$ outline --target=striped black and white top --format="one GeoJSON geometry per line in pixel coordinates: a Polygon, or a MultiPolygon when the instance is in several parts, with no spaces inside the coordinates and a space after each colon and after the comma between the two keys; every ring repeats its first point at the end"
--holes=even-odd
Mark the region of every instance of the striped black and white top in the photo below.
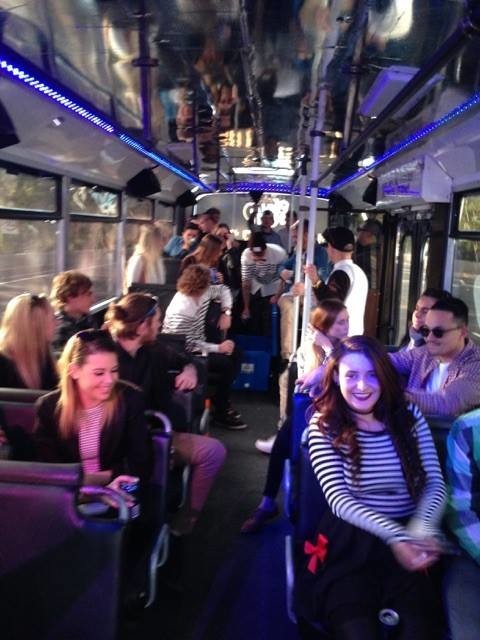
{"type": "Polygon", "coordinates": [[[352,467],[347,457],[333,447],[330,437],[321,433],[317,426],[319,413],[313,414],[308,431],[308,443],[312,465],[332,512],[338,517],[380,538],[388,544],[417,537],[431,536],[437,532],[446,497],[446,490],[430,430],[418,408],[413,405],[408,405],[416,420],[414,427],[421,461],[426,474],[426,485],[418,504],[414,503],[408,491],[400,461],[390,436],[386,431],[376,433],[358,430],[357,439],[361,454],[360,470],[355,481],[352,476],[352,467]],[[407,526],[397,523],[395,518],[409,518],[407,526]]]}
{"type": "Polygon", "coordinates": [[[77,424],[79,436],[79,449],[82,466],[84,474],[91,473],[95,473],[100,471],[100,439],[104,418],[104,405],[100,404],[90,409],[82,410],[78,413],[77,424]]]}
{"type": "Polygon", "coordinates": [[[253,252],[248,248],[242,253],[241,260],[241,268],[242,282],[251,282],[251,291],[253,295],[260,290],[262,297],[273,295],[277,293],[278,287],[280,281],[279,274],[281,268],[287,257],[287,255],[283,248],[277,245],[267,243],[267,247],[261,261],[255,261],[253,258],[253,252]]]}
{"type": "Polygon", "coordinates": [[[188,351],[208,352],[219,352],[219,344],[206,342],[205,323],[207,313],[211,300],[220,300],[222,309],[232,309],[232,298],[229,288],[223,285],[210,285],[206,292],[197,298],[178,292],[175,295],[166,310],[163,324],[162,333],[186,335],[186,347],[188,351]]]}

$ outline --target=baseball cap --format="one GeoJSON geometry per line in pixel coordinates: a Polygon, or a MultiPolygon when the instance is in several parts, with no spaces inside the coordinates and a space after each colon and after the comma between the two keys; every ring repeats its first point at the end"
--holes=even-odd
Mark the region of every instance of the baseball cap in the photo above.
{"type": "Polygon", "coordinates": [[[326,242],[339,251],[346,252],[350,252],[354,250],[355,244],[355,239],[352,231],[346,227],[340,226],[338,227],[331,227],[326,229],[322,234],[326,242]]]}
{"type": "Polygon", "coordinates": [[[381,235],[381,226],[380,222],[373,219],[368,219],[358,227],[357,231],[365,231],[373,234],[377,236],[381,235]]]}
{"type": "Polygon", "coordinates": [[[266,242],[264,236],[262,232],[255,232],[251,234],[248,244],[249,249],[250,248],[253,253],[258,254],[263,253],[266,249],[266,242]]]}

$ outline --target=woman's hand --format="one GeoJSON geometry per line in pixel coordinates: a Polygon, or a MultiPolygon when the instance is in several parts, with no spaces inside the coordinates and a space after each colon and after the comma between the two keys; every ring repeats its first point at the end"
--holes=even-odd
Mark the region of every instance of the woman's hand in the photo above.
{"type": "Polygon", "coordinates": [[[216,276],[215,274],[216,280],[216,284],[224,284],[224,277],[222,273],[218,271],[216,271],[216,276]]]}
{"type": "Polygon", "coordinates": [[[304,283],[300,282],[296,282],[292,287],[291,291],[294,296],[303,297],[305,292],[305,287],[304,283]]]}
{"type": "Polygon", "coordinates": [[[394,543],[391,547],[393,553],[397,561],[402,567],[408,571],[418,571],[426,569],[438,560],[438,544],[435,548],[431,541],[432,539],[421,541],[405,541],[394,543]]]}
{"type": "MultiPolygon", "coordinates": [[[[115,491],[120,494],[125,501],[127,506],[132,507],[135,503],[135,499],[132,495],[125,491],[121,489],[120,485],[123,483],[133,484],[132,483],[139,484],[139,478],[134,476],[126,475],[119,475],[110,482],[106,487],[115,491]]],[[[115,507],[117,506],[114,501],[105,496],[104,501],[111,506],[115,507]]]]}
{"type": "Polygon", "coordinates": [[[198,381],[197,372],[196,368],[192,365],[186,365],[182,371],[176,376],[175,381],[175,389],[182,391],[188,391],[194,389],[197,385],[198,381]]]}
{"type": "Polygon", "coordinates": [[[318,387],[321,383],[323,379],[324,373],[324,368],[325,367],[321,366],[301,377],[297,379],[296,384],[300,384],[300,391],[306,391],[312,388],[318,387]]]}
{"type": "Polygon", "coordinates": [[[329,352],[333,349],[333,345],[327,335],[317,329],[315,332],[314,345],[322,348],[325,352],[329,352]]]}
{"type": "Polygon", "coordinates": [[[231,355],[235,347],[234,341],[230,340],[226,340],[224,341],[218,345],[219,349],[218,348],[219,353],[221,353],[227,355],[231,355]]]}
{"type": "Polygon", "coordinates": [[[308,264],[304,267],[304,271],[307,277],[311,280],[312,284],[312,285],[316,285],[320,278],[319,278],[316,266],[313,264],[308,264]]]}

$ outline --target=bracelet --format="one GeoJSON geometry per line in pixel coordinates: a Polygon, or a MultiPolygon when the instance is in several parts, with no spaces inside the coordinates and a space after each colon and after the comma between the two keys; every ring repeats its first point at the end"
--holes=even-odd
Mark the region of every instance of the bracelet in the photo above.
{"type": "Polygon", "coordinates": [[[319,278],[316,283],[311,286],[315,289],[318,289],[323,282],[321,279],[322,278],[319,278]]]}

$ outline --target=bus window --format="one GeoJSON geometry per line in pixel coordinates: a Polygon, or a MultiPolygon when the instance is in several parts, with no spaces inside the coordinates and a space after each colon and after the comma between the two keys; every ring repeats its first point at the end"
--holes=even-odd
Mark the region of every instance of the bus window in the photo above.
{"type": "Polygon", "coordinates": [[[58,216],[58,179],[42,173],[23,169],[11,164],[0,167],[0,279],[1,285],[0,312],[4,309],[9,299],[24,292],[49,293],[51,280],[56,272],[56,238],[58,223],[52,218],[58,216]]]}
{"type": "Polygon", "coordinates": [[[37,213],[53,214],[57,212],[57,192],[58,182],[54,177],[24,172],[11,167],[0,167],[0,210],[4,209],[10,212],[17,211],[23,213],[37,213]]]}
{"type": "Polygon", "coordinates": [[[142,221],[153,221],[153,201],[146,198],[135,198],[127,195],[127,219],[142,221]]]}
{"type": "Polygon", "coordinates": [[[119,194],[100,187],[80,184],[74,182],[70,185],[69,192],[69,210],[71,214],[75,214],[113,218],[118,218],[120,207],[120,198],[119,194]]]}
{"type": "Polygon", "coordinates": [[[89,276],[94,283],[95,296],[98,301],[112,297],[116,295],[116,271],[118,267],[115,262],[118,225],[114,223],[91,221],[76,221],[72,219],[69,226],[68,251],[67,257],[68,269],[77,269],[89,276]]]}
{"type": "Polygon", "coordinates": [[[409,315],[409,311],[408,307],[412,258],[412,237],[406,234],[400,242],[397,260],[398,267],[396,305],[395,314],[395,321],[394,325],[397,331],[395,338],[395,344],[398,344],[403,337],[407,327],[409,315]]]}
{"type": "Polygon", "coordinates": [[[51,281],[56,272],[56,244],[57,222],[53,220],[34,220],[0,219],[0,310],[3,311],[9,299],[24,292],[43,293],[49,294],[51,281]]]}
{"type": "Polygon", "coordinates": [[[467,239],[456,239],[455,243],[453,267],[452,290],[453,295],[460,298],[468,305],[470,313],[469,316],[470,333],[475,341],[480,342],[480,241],[467,239]]]}

